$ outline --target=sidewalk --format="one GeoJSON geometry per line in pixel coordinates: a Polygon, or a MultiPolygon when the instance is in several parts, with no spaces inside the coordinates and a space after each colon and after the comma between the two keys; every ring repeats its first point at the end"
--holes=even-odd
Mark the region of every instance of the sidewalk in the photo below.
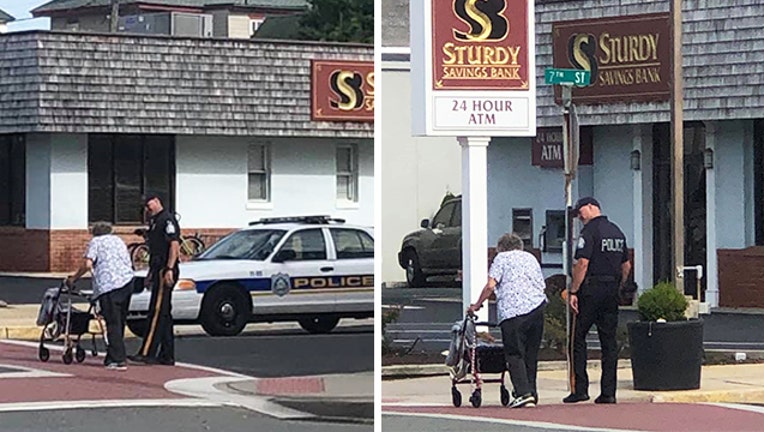
{"type": "Polygon", "coordinates": [[[297,377],[262,378],[223,384],[221,390],[238,394],[267,397],[273,402],[282,406],[311,414],[321,419],[335,421],[374,422],[374,372],[362,372],[360,373],[297,377]]]}
{"type": "MultiPolygon", "coordinates": [[[[697,390],[675,391],[638,391],[633,389],[631,368],[629,360],[619,360],[617,399],[619,403],[630,402],[703,402],[764,404],[764,363],[752,363],[724,365],[703,366],[701,374],[701,387],[697,390]]],[[[382,405],[391,407],[416,405],[425,406],[438,405],[451,406],[450,378],[445,375],[398,379],[384,379],[382,383],[382,405]]],[[[569,393],[567,389],[568,383],[565,362],[540,362],[537,382],[540,405],[562,404],[562,399],[569,393]]],[[[499,383],[490,383],[483,386],[483,405],[493,405],[500,406],[499,383]]],[[[591,401],[599,395],[599,361],[589,361],[588,371],[590,380],[590,391],[591,401]]],[[[424,366],[407,366],[409,376],[416,372],[417,367],[422,373],[433,372],[440,368],[445,371],[445,365],[426,365],[424,366]]],[[[467,405],[471,388],[469,384],[457,385],[467,405]]],[[[400,373],[403,367],[383,367],[383,377],[400,373]]],[[[487,379],[499,378],[499,375],[492,374],[482,377],[487,379]]],[[[505,384],[511,388],[508,375],[505,384]]]]}

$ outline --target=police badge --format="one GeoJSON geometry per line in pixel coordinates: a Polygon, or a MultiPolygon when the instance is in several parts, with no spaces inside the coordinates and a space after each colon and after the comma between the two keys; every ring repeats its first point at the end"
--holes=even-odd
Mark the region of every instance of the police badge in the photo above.
{"type": "Polygon", "coordinates": [[[282,273],[277,273],[271,277],[272,291],[276,296],[282,297],[288,294],[291,288],[291,284],[290,280],[289,275],[282,273]]]}

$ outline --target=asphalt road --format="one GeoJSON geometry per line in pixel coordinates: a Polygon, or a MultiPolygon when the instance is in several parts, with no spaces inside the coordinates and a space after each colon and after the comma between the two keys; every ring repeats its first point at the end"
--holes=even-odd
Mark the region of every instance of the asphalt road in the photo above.
{"type": "MultiPolygon", "coordinates": [[[[417,349],[427,351],[438,352],[447,348],[450,340],[450,327],[454,322],[463,318],[464,314],[461,303],[461,288],[424,288],[420,289],[400,288],[389,288],[382,291],[382,306],[404,306],[399,319],[388,327],[388,333],[403,346],[409,346],[418,338],[417,349]]],[[[764,314],[722,312],[716,311],[708,315],[701,315],[704,322],[704,345],[706,349],[744,350],[764,350],[764,314]]],[[[638,313],[634,310],[621,309],[619,320],[621,325],[638,320],[638,313]]],[[[492,304],[489,308],[489,321],[496,321],[492,304]]],[[[596,336],[591,334],[591,348],[596,348],[598,344],[596,336]]]]}
{"type": "MultiPolygon", "coordinates": [[[[492,432],[569,432],[571,428],[561,427],[534,427],[516,424],[510,426],[506,423],[492,423],[488,421],[483,421],[477,422],[472,419],[438,418],[426,417],[404,416],[383,414],[381,424],[381,430],[384,432],[396,432],[408,430],[420,432],[462,432],[469,431],[492,432]]],[[[576,429],[579,431],[586,432],[586,429],[576,429]]],[[[592,429],[593,432],[598,429],[592,429]]]]}
{"type": "Polygon", "coordinates": [[[286,432],[370,432],[374,430],[373,425],[359,424],[344,424],[313,422],[281,421],[244,409],[229,407],[212,408],[202,407],[188,408],[166,407],[156,408],[117,408],[79,409],[50,411],[0,412],[0,429],[5,432],[98,432],[102,431],[119,432],[151,431],[204,432],[214,431],[227,432],[249,432],[253,431],[286,432]]]}
{"type": "MultiPolygon", "coordinates": [[[[10,304],[37,304],[41,302],[44,293],[46,289],[60,286],[63,279],[18,277],[0,276],[0,299],[10,304]]],[[[79,280],[76,285],[79,290],[91,290],[90,278],[79,280]]]]}

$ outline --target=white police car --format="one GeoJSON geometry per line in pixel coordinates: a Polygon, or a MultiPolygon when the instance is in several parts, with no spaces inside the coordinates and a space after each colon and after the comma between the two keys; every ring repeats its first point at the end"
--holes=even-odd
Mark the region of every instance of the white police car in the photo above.
{"type": "MultiPolygon", "coordinates": [[[[207,334],[229,336],[239,334],[248,322],[297,321],[306,330],[312,333],[330,332],[341,318],[368,318],[374,315],[374,243],[372,229],[344,224],[344,220],[321,216],[284,218],[267,218],[251,223],[249,227],[227,235],[194,260],[179,264],[180,275],[172,293],[172,313],[175,324],[201,324],[207,334]]],[[[135,289],[130,303],[127,325],[133,333],[141,336],[146,333],[151,292],[143,288],[146,271],[136,272],[135,289]]]]}

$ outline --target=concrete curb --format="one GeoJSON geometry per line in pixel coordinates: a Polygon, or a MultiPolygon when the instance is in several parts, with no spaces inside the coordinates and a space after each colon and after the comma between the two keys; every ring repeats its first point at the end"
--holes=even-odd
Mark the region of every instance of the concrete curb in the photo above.
{"type": "MultiPolygon", "coordinates": [[[[0,326],[0,339],[8,339],[32,341],[39,341],[43,326],[0,326]]],[[[138,337],[134,334],[126,327],[124,337],[126,339],[135,338],[138,337]]],[[[92,323],[91,326],[90,331],[97,335],[101,334],[96,324],[92,323]]],[[[86,335],[83,335],[83,340],[87,340],[86,335]]]]}
{"type": "MultiPolygon", "coordinates": [[[[449,375],[448,368],[443,364],[426,364],[422,365],[391,365],[382,367],[382,379],[402,379],[428,376],[449,375]]],[[[540,361],[538,364],[538,371],[558,371],[567,369],[567,363],[564,361],[540,361]]],[[[588,360],[587,365],[587,370],[598,370],[601,365],[600,360],[588,360]]],[[[632,367],[629,359],[619,359],[618,366],[619,369],[624,369],[632,367]]]]}
{"type": "Polygon", "coordinates": [[[693,391],[674,391],[669,393],[653,395],[651,402],[658,403],[715,403],[760,404],[764,403],[764,390],[732,390],[700,391],[695,390],[693,391]]]}

